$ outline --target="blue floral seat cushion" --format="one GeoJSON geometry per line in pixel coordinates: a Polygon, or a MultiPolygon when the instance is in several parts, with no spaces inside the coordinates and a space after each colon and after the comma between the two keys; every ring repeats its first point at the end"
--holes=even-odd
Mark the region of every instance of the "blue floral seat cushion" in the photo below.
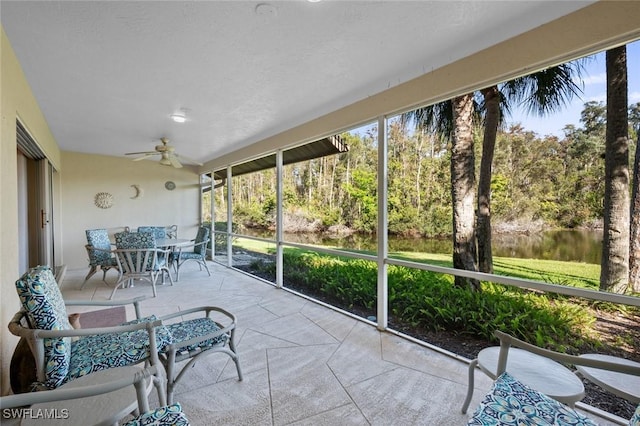
{"type": "MultiPolygon", "coordinates": [[[[191,319],[176,323],[165,325],[171,335],[173,345],[193,338],[209,334],[214,333],[220,329],[219,325],[211,319],[206,317],[202,318],[191,319]]],[[[178,353],[187,351],[190,352],[199,348],[202,349],[217,345],[224,344],[228,338],[228,334],[223,334],[215,338],[206,340],[198,344],[181,347],[177,350],[178,353]]]]}
{"type": "MultiPolygon", "coordinates": [[[[146,360],[149,356],[148,334],[145,330],[137,330],[129,333],[113,333],[87,336],[72,343],[71,356],[68,376],[65,381],[71,380],[94,372],[110,368],[133,365],[146,360]]],[[[160,351],[171,342],[172,337],[168,330],[163,325],[155,328],[157,346],[160,351]]],[[[156,316],[151,316],[123,323],[125,325],[157,320],[156,316]]]]}
{"type": "MultiPolygon", "coordinates": [[[[71,330],[72,328],[68,320],[65,304],[54,276],[50,268],[46,266],[38,266],[31,269],[16,281],[16,289],[23,308],[26,312],[31,327],[47,330],[71,330]]],[[[68,374],[71,349],[71,338],[52,338],[44,339],[44,352],[46,367],[44,385],[48,388],[56,388],[64,382],[68,374]]]]}
{"type": "Polygon", "coordinates": [[[178,403],[158,408],[152,411],[146,412],[127,422],[122,426],[164,426],[168,425],[181,426],[189,426],[190,424],[182,409],[181,405],[178,403]]]}
{"type": "Polygon", "coordinates": [[[490,425],[545,426],[598,426],[592,420],[561,403],[535,390],[520,382],[505,372],[495,381],[491,389],[480,404],[467,425],[479,425],[486,426],[490,425]]]}
{"type": "MultiPolygon", "coordinates": [[[[181,252],[183,253],[179,253],[179,256],[181,260],[190,259],[203,259],[203,254],[192,252],[181,252]]],[[[175,252],[176,257],[177,257],[178,253],[179,252],[175,252]]]]}
{"type": "Polygon", "coordinates": [[[640,426],[640,405],[638,405],[635,410],[634,414],[630,420],[629,425],[630,426],[640,426]]]}

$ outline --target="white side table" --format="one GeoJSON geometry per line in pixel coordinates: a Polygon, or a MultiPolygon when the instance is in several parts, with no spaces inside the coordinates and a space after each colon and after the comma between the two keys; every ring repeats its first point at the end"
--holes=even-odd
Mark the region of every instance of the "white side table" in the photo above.
{"type": "MultiPolygon", "coordinates": [[[[112,392],[85,398],[35,404],[31,406],[32,416],[23,418],[20,424],[24,426],[54,426],[58,425],[62,426],[111,425],[117,424],[124,417],[138,408],[138,402],[135,387],[131,385],[112,392]],[[36,417],[41,413],[48,416],[46,419],[36,417]]],[[[99,384],[104,382],[117,380],[132,376],[143,369],[136,366],[130,366],[109,369],[89,374],[85,376],[71,381],[60,387],[66,389],[99,384]]],[[[148,394],[153,386],[149,377],[146,389],[148,394]]]]}
{"type": "MultiPolygon", "coordinates": [[[[512,376],[528,386],[554,399],[571,406],[584,397],[584,387],[580,378],[569,369],[557,362],[521,349],[513,347],[509,349],[506,370],[512,376]]],[[[486,374],[493,379],[497,378],[497,368],[500,346],[484,348],[479,353],[477,358],[469,364],[469,381],[467,395],[461,412],[465,415],[473,394],[475,367],[477,366],[486,374]]]]}
{"type": "MultiPolygon", "coordinates": [[[[640,376],[611,371],[590,367],[576,365],[577,371],[587,379],[600,386],[604,389],[633,403],[640,404],[640,376]]],[[[594,354],[584,354],[579,357],[640,367],[640,363],[625,359],[608,355],[594,354]]]]}

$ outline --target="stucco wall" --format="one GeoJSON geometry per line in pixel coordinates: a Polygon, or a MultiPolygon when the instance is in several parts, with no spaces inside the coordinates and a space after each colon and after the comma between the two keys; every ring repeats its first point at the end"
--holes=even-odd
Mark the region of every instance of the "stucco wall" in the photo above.
{"type": "Polygon", "coordinates": [[[13,284],[19,276],[19,245],[18,230],[16,120],[19,118],[29,132],[37,141],[42,151],[46,153],[54,167],[60,168],[60,152],[27,82],[19,63],[3,29],[1,29],[0,44],[0,80],[1,84],[0,99],[0,261],[0,394],[5,395],[9,390],[9,364],[17,339],[8,332],[7,324],[20,305],[13,284]]]}
{"type": "Polygon", "coordinates": [[[125,225],[134,229],[142,225],[160,226],[177,224],[179,238],[194,238],[200,221],[199,200],[199,176],[194,169],[186,167],[179,169],[159,164],[157,160],[148,160],[133,162],[131,158],[93,155],[68,152],[62,152],[63,171],[61,175],[61,219],[58,225],[61,229],[62,238],[61,245],[63,256],[62,260],[69,270],[87,268],[88,260],[84,246],[86,242],[85,229],[107,228],[111,233],[121,231],[125,225]],[[99,208],[93,203],[97,192],[107,192],[113,195],[113,207],[106,209],[99,208]],[[173,181],[177,187],[172,191],[165,189],[166,181],[173,181]],[[142,192],[138,198],[133,199],[136,193],[132,185],[138,185],[142,192]]]}
{"type": "Polygon", "coordinates": [[[16,120],[20,120],[57,171],[53,179],[54,190],[55,250],[56,265],[65,264],[71,269],[87,268],[85,229],[100,227],[112,228],[125,226],[178,224],[180,237],[194,238],[199,218],[199,201],[198,174],[190,168],[176,169],[160,165],[152,161],[132,162],[130,158],[103,156],[61,152],[36,101],[8,39],[2,28],[0,40],[0,280],[0,395],[9,394],[9,363],[18,339],[8,332],[7,326],[12,316],[20,307],[14,284],[22,272],[19,268],[18,204],[16,120]],[[104,210],[94,206],[95,192],[110,192],[114,197],[114,207],[104,210]],[[144,194],[135,200],[130,198],[134,195],[133,184],[139,184],[144,194]],[[175,181],[177,188],[173,191],[167,191],[163,184],[169,180],[175,181]]]}

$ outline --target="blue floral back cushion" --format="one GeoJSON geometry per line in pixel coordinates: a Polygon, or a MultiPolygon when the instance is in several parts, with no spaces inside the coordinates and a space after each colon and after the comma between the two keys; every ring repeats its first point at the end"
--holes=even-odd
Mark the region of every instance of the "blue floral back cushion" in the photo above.
{"type": "Polygon", "coordinates": [[[132,249],[143,249],[154,248],[156,247],[156,243],[154,234],[150,232],[124,232],[120,233],[116,233],[114,236],[116,243],[117,248],[132,249]]]}
{"type": "Polygon", "coordinates": [[[485,426],[489,425],[546,426],[598,426],[592,420],[561,403],[523,384],[505,372],[495,381],[490,391],[483,400],[467,425],[485,426]]]}
{"type": "Polygon", "coordinates": [[[189,426],[190,423],[184,414],[179,403],[176,403],[171,405],[158,408],[154,410],[142,414],[124,424],[123,426],[163,426],[167,425],[182,426],[189,426]]]}
{"type": "MultiPolygon", "coordinates": [[[[17,292],[30,324],[34,328],[48,330],[68,330],[73,329],[69,322],[64,301],[54,276],[50,268],[46,266],[36,266],[22,276],[16,283],[17,292]]],[[[53,389],[61,385],[66,379],[69,369],[71,345],[70,338],[52,338],[44,340],[44,352],[46,368],[44,386],[53,389]]]]}

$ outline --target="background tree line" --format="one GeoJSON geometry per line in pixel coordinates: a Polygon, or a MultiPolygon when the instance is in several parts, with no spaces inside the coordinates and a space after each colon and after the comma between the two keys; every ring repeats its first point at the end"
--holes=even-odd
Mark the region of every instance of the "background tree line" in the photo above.
{"type": "MultiPolygon", "coordinates": [[[[541,73],[534,78],[527,76],[520,81],[510,82],[440,104],[417,110],[391,121],[388,131],[389,149],[388,201],[389,231],[394,234],[454,237],[454,267],[477,270],[478,259],[484,272],[491,272],[490,241],[491,223],[518,221],[542,221],[546,226],[569,228],[604,223],[606,241],[607,225],[607,188],[607,153],[611,152],[611,130],[611,111],[602,103],[586,102],[581,118],[581,127],[566,126],[564,137],[540,136],[517,125],[504,130],[500,125],[509,108],[507,100],[518,101],[529,99],[541,113],[548,113],[562,103],[562,97],[556,93],[562,84],[569,84],[566,94],[575,94],[578,90],[572,84],[572,70],[579,70],[577,63],[541,73]],[[489,225],[477,239],[475,226],[483,221],[489,225]],[[476,176],[480,176],[479,189],[476,196],[476,176]],[[456,249],[463,255],[456,265],[456,249]],[[487,240],[484,254],[480,244],[487,240]],[[481,247],[479,259],[475,247],[481,247]],[[473,160],[483,158],[479,165],[473,160]]],[[[357,232],[374,233],[377,225],[377,130],[371,127],[366,134],[346,133],[341,136],[350,148],[347,153],[286,166],[283,175],[285,217],[314,222],[324,228],[339,225],[357,232]]],[[[235,222],[263,228],[273,228],[275,216],[275,169],[234,178],[233,206],[235,222]]],[[[625,168],[633,170],[639,162],[627,153],[636,151],[640,107],[637,103],[625,112],[625,168]]],[[[626,191],[631,195],[632,187],[627,184],[626,191]]],[[[627,175],[627,182],[633,182],[633,176],[627,175]]]]}
{"type": "MultiPolygon", "coordinates": [[[[541,136],[517,124],[498,132],[491,183],[492,197],[492,212],[494,223],[540,221],[551,228],[602,227],[604,187],[605,106],[601,103],[587,102],[582,112],[581,127],[570,125],[565,128],[565,137],[541,136]]],[[[337,224],[365,234],[375,232],[377,224],[377,130],[371,127],[366,134],[343,133],[341,138],[350,146],[347,153],[285,166],[283,176],[284,207],[287,214],[302,217],[308,222],[319,220],[323,230],[337,224]]],[[[425,132],[415,132],[393,119],[389,128],[389,232],[400,235],[447,236],[452,235],[450,177],[450,153],[445,139],[425,132]]],[[[275,169],[234,177],[233,186],[234,223],[269,229],[275,224],[275,169]]],[[[630,126],[640,125],[640,104],[635,104],[632,110],[630,126]]],[[[480,157],[482,128],[476,127],[474,132],[476,154],[480,157]]],[[[637,139],[636,130],[631,130],[633,150],[637,139]]]]}

